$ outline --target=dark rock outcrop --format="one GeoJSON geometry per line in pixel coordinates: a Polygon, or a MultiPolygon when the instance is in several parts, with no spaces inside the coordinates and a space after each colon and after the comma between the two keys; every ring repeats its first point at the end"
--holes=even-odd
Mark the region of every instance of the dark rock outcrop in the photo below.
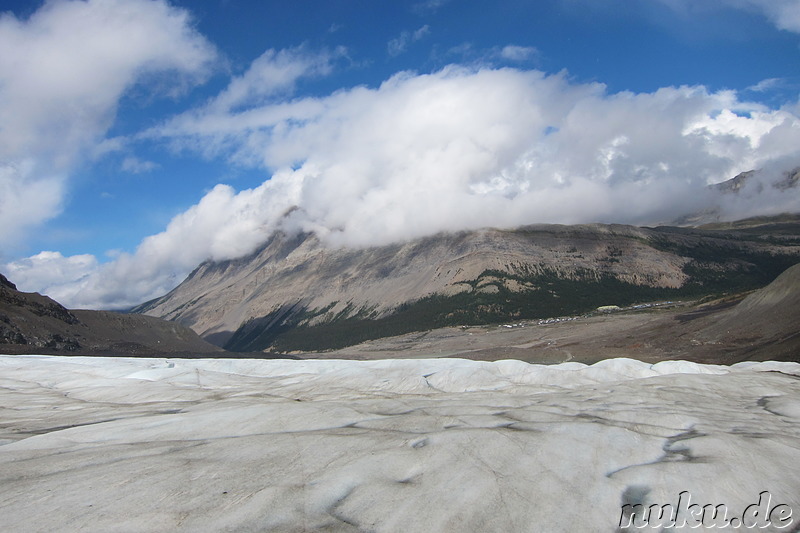
{"type": "Polygon", "coordinates": [[[20,292],[5,276],[0,275],[0,353],[18,353],[153,356],[161,355],[220,356],[226,354],[223,350],[204,341],[187,327],[153,317],[101,311],[76,310],[70,311],[52,299],[37,293],[20,292]]]}

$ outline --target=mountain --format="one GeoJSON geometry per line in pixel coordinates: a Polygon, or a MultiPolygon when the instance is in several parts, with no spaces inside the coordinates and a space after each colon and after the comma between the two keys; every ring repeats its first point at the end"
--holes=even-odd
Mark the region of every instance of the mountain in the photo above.
{"type": "Polygon", "coordinates": [[[4,275],[0,274],[0,353],[26,353],[47,354],[54,353],[143,356],[170,355],[202,355],[220,357],[226,354],[223,350],[202,340],[194,331],[178,323],[165,321],[151,316],[124,314],[104,311],[68,310],[57,302],[41,294],[20,292],[4,275]]]}
{"type": "MultiPolygon", "coordinates": [[[[731,193],[735,194],[742,190],[743,188],[759,178],[760,172],[756,170],[750,170],[739,174],[733,178],[711,186],[712,189],[723,193],[731,193]]],[[[791,170],[783,172],[779,179],[775,180],[769,180],[768,185],[776,189],[784,190],[797,187],[800,182],[800,167],[791,170]]],[[[759,189],[759,193],[764,187],[765,183],[758,183],[756,185],[759,189]]]]}
{"type": "Polygon", "coordinates": [[[749,183],[758,173],[754,170],[743,172],[728,180],[710,186],[710,189],[729,194],[732,193],[737,193],[749,183]]]}
{"type": "Polygon", "coordinates": [[[759,196],[763,194],[773,194],[777,191],[785,192],[791,189],[793,194],[800,194],[800,166],[791,170],[782,172],[777,176],[767,173],[762,170],[752,170],[741,173],[730,179],[707,187],[716,198],[715,204],[700,211],[684,215],[672,221],[672,225],[681,226],[697,226],[722,223],[724,219],[722,204],[743,196],[759,196]]]}
{"type": "Polygon", "coordinates": [[[787,270],[766,287],[746,293],[699,301],[675,301],[610,310],[595,310],[585,315],[479,326],[442,328],[367,341],[357,345],[317,354],[305,354],[305,358],[374,359],[444,357],[490,361],[513,359],[542,364],[570,362],[593,364],[612,356],[630,358],[652,363],[674,360],[711,364],[732,364],[744,361],[763,361],[772,360],[800,362],[800,263],[787,270]]]}
{"type": "Polygon", "coordinates": [[[359,249],[327,248],[312,234],[276,234],[252,255],[237,260],[202,263],[181,285],[163,297],[140,306],[134,311],[186,324],[209,341],[231,350],[313,351],[338,348],[371,339],[440,327],[579,314],[603,305],[623,305],[658,300],[718,295],[763,287],[800,260],[800,216],[788,216],[733,228],[644,228],[620,225],[537,225],[508,230],[494,229],[444,234],[392,245],[359,249]]]}
{"type": "Polygon", "coordinates": [[[730,346],[737,346],[742,355],[755,359],[773,359],[796,360],[800,359],[800,281],[800,263],[788,269],[766,287],[750,294],[735,306],[713,314],[700,317],[692,328],[694,341],[705,346],[721,346],[727,351],[731,352],[730,346]]]}

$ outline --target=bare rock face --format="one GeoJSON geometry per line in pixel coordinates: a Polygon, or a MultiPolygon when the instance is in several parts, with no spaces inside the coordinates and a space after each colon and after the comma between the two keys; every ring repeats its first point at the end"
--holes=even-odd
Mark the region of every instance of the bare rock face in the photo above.
{"type": "Polygon", "coordinates": [[[713,185],[712,189],[716,190],[723,193],[737,193],[756,175],[756,171],[752,170],[751,171],[743,172],[732,178],[723,182],[713,185]]]}
{"type": "Polygon", "coordinates": [[[8,288],[13,290],[17,290],[17,289],[16,285],[10,282],[4,275],[0,274],[0,287],[3,287],[8,288]]]}
{"type": "MultiPolygon", "coordinates": [[[[485,323],[586,312],[599,306],[754,288],[768,284],[784,269],[800,260],[792,235],[781,234],[781,239],[764,240],[761,235],[673,228],[641,228],[618,225],[538,225],[509,230],[494,229],[438,235],[395,245],[357,249],[329,249],[313,235],[275,235],[255,254],[238,260],[202,263],[179,287],[160,299],[141,305],[136,311],[176,321],[191,327],[207,340],[234,350],[312,350],[343,346],[373,338],[450,325],[485,323]]],[[[793,227],[800,236],[800,221],[793,227]]]]}
{"type": "Polygon", "coordinates": [[[0,274],[0,345],[24,345],[37,348],[45,348],[60,351],[73,351],[81,347],[75,335],[67,331],[72,327],[81,326],[78,318],[68,310],[53,300],[37,293],[24,293],[17,291],[16,286],[0,274]]]}

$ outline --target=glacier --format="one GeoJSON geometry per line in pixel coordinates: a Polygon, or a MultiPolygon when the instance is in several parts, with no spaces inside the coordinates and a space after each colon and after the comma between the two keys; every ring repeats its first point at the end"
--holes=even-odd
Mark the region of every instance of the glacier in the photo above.
{"type": "MultiPolygon", "coordinates": [[[[800,363],[751,362],[722,367],[671,360],[651,365],[631,359],[608,359],[590,366],[578,363],[544,366],[512,360],[489,362],[449,359],[348,361],[336,360],[170,359],[37,356],[0,356],[0,529],[5,532],[199,532],[226,531],[437,532],[618,531],[661,530],[655,523],[635,524],[623,511],[626,507],[676,505],[682,493],[699,505],[724,505],[728,518],[741,516],[767,492],[772,506],[795,512],[781,523],[762,520],[759,531],[800,531],[800,363]]],[[[693,530],[718,530],[720,523],[703,523],[693,530]]]]}

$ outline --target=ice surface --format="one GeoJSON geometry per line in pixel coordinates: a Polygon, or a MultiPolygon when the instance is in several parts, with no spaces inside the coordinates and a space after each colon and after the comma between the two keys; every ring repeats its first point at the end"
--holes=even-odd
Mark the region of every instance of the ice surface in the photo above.
{"type": "Polygon", "coordinates": [[[769,491],[773,505],[786,504],[794,510],[794,522],[789,528],[763,528],[758,531],[795,531],[800,524],[800,365],[792,363],[747,363],[728,367],[669,361],[652,365],[628,359],[610,359],[591,366],[573,363],[545,367],[516,361],[481,362],[451,359],[360,361],[207,360],[2,356],[0,360],[0,529],[4,532],[113,531],[343,531],[414,532],[619,531],[622,504],[676,504],[683,490],[698,504],[726,504],[730,518],[758,501],[760,492],[769,491]]]}

